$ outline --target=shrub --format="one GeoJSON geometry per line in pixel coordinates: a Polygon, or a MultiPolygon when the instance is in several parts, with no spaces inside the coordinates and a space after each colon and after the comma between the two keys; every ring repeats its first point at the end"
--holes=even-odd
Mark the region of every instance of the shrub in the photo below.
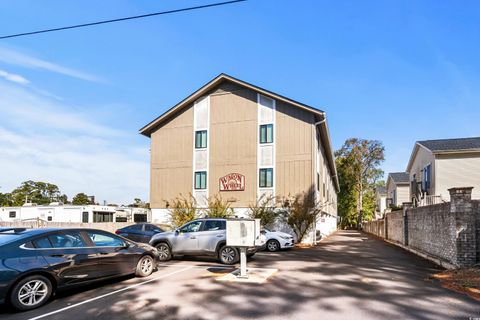
{"type": "Polygon", "coordinates": [[[209,208],[205,209],[205,213],[206,217],[213,218],[228,218],[233,217],[234,213],[233,209],[230,207],[230,203],[228,201],[224,201],[221,197],[220,195],[216,194],[216,195],[207,199],[208,207],[209,208]]]}
{"type": "Polygon", "coordinates": [[[317,218],[321,211],[321,205],[316,201],[315,193],[312,189],[310,191],[298,194],[292,198],[285,200],[283,206],[283,217],[285,221],[294,231],[297,237],[297,241],[301,242],[307,233],[313,226],[317,219],[317,218]]]}
{"type": "Polygon", "coordinates": [[[189,196],[185,197],[181,195],[177,197],[169,203],[169,223],[173,229],[177,228],[183,225],[188,222],[198,218],[197,207],[197,203],[194,197],[190,193],[189,196]]]}
{"type": "Polygon", "coordinates": [[[248,214],[249,218],[254,219],[260,219],[260,224],[268,229],[272,228],[276,220],[277,220],[278,214],[275,210],[275,208],[273,205],[274,197],[270,196],[266,196],[264,193],[257,201],[254,205],[249,205],[249,210],[250,210],[248,214]]]}

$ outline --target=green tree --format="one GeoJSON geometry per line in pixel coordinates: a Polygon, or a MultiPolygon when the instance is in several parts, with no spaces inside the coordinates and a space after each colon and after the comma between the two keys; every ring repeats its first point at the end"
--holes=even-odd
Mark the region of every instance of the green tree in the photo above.
{"type": "Polygon", "coordinates": [[[374,186],[378,178],[382,176],[384,172],[380,169],[380,165],[384,160],[384,148],[381,142],[376,140],[369,140],[354,138],[346,140],[342,148],[335,152],[337,168],[340,182],[339,205],[339,212],[342,218],[342,225],[347,226],[355,226],[359,229],[362,219],[367,219],[374,216],[374,186]],[[356,223],[352,217],[352,209],[355,208],[356,216],[356,223]]]}
{"type": "Polygon", "coordinates": [[[19,206],[23,205],[26,201],[37,204],[41,205],[48,204],[53,201],[57,201],[61,195],[59,188],[55,185],[50,183],[40,182],[36,182],[31,180],[27,180],[29,181],[22,182],[22,184],[11,192],[11,198],[13,206],[19,206]]]}
{"type": "Polygon", "coordinates": [[[208,207],[205,211],[206,216],[212,218],[229,218],[233,216],[234,214],[233,210],[230,206],[229,202],[222,199],[220,195],[217,194],[207,199],[208,207]]]}
{"type": "Polygon", "coordinates": [[[277,219],[278,215],[277,211],[276,211],[273,203],[274,199],[272,196],[267,196],[266,197],[264,193],[257,201],[254,205],[250,205],[248,214],[249,218],[254,219],[260,219],[260,224],[268,229],[273,227],[277,219]]]}
{"type": "Polygon", "coordinates": [[[11,206],[13,205],[13,201],[10,193],[0,193],[0,206],[11,206]]]}
{"type": "Polygon", "coordinates": [[[84,193],[78,193],[78,194],[74,196],[72,200],[72,204],[77,205],[87,205],[91,204],[90,198],[84,193]]]}

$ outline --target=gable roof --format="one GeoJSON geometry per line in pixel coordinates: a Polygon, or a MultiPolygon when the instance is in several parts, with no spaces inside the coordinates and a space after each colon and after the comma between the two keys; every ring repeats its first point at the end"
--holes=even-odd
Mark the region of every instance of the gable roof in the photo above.
{"type": "Polygon", "coordinates": [[[143,127],[139,130],[140,134],[150,137],[151,133],[154,132],[159,125],[168,119],[173,116],[183,108],[188,106],[195,101],[207,93],[216,86],[225,81],[229,81],[253,90],[261,94],[274,99],[283,101],[292,105],[311,112],[321,117],[325,117],[325,112],[316,108],[307,105],[281,95],[238,79],[224,73],[222,73],[216,77],[175,105],[158,117],[143,127]]]}
{"type": "Polygon", "coordinates": [[[410,171],[412,165],[417,153],[418,149],[422,147],[433,154],[461,153],[470,152],[480,152],[480,137],[471,137],[469,138],[441,139],[417,141],[412,151],[406,170],[410,171]]]}
{"type": "Polygon", "coordinates": [[[434,153],[454,151],[480,151],[480,137],[473,137],[469,138],[444,139],[433,140],[429,140],[419,141],[417,143],[423,146],[428,149],[434,153]]]}
{"type": "Polygon", "coordinates": [[[224,73],[222,73],[210,81],[181,101],[152,121],[140,129],[139,133],[148,137],[164,122],[178,114],[183,108],[187,107],[206,94],[215,87],[225,81],[229,81],[241,86],[255,91],[270,98],[285,102],[291,105],[310,112],[318,116],[321,134],[320,136],[324,146],[327,159],[336,190],[339,191],[339,184],[336,167],[335,160],[326,118],[326,113],[323,111],[289,98],[233,77],[224,73]]]}
{"type": "Polygon", "coordinates": [[[408,184],[409,182],[409,174],[406,172],[392,172],[394,173],[389,173],[389,178],[391,178],[395,184],[408,184]]]}

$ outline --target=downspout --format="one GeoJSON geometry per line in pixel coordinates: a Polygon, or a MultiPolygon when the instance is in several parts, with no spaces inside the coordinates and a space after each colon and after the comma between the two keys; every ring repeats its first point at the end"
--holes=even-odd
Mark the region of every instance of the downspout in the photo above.
{"type": "MultiPolygon", "coordinates": [[[[326,122],[326,115],[327,114],[323,113],[323,119],[319,121],[314,123],[313,132],[313,143],[314,149],[313,147],[314,170],[312,178],[313,178],[314,184],[315,185],[318,183],[317,178],[317,171],[318,162],[317,164],[318,159],[317,155],[318,151],[318,146],[316,142],[316,136],[317,138],[316,132],[317,126],[325,122],[326,122]]],[[[313,229],[313,244],[317,244],[316,230],[317,232],[317,220],[315,220],[315,224],[313,229]]],[[[318,187],[318,185],[315,191],[316,193],[318,187]]],[[[319,145],[320,141],[318,141],[319,145]]]]}

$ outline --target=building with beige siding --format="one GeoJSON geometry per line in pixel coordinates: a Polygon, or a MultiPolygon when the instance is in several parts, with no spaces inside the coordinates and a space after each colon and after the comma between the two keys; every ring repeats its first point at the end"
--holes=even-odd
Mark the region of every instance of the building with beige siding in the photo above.
{"type": "Polygon", "coordinates": [[[480,199],[480,137],[475,137],[471,138],[445,139],[419,141],[415,143],[407,168],[409,173],[410,187],[410,197],[416,205],[428,205],[450,201],[449,188],[458,187],[474,187],[472,194],[472,199],[480,199]]]}
{"type": "Polygon", "coordinates": [[[263,194],[277,199],[311,190],[315,192],[323,211],[316,228],[318,232],[326,234],[336,229],[338,180],[325,112],[224,74],[221,74],[190,95],[141,129],[140,133],[151,139],[150,198],[153,219],[158,222],[165,222],[170,201],[180,195],[193,195],[200,207],[205,207],[207,198],[217,195],[229,202],[238,216],[245,216],[250,205],[255,203],[263,194]]]}
{"type": "Polygon", "coordinates": [[[387,204],[387,207],[401,207],[404,202],[410,202],[409,187],[409,176],[407,172],[394,172],[389,174],[387,180],[386,186],[387,190],[387,196],[386,200],[387,204]]]}

